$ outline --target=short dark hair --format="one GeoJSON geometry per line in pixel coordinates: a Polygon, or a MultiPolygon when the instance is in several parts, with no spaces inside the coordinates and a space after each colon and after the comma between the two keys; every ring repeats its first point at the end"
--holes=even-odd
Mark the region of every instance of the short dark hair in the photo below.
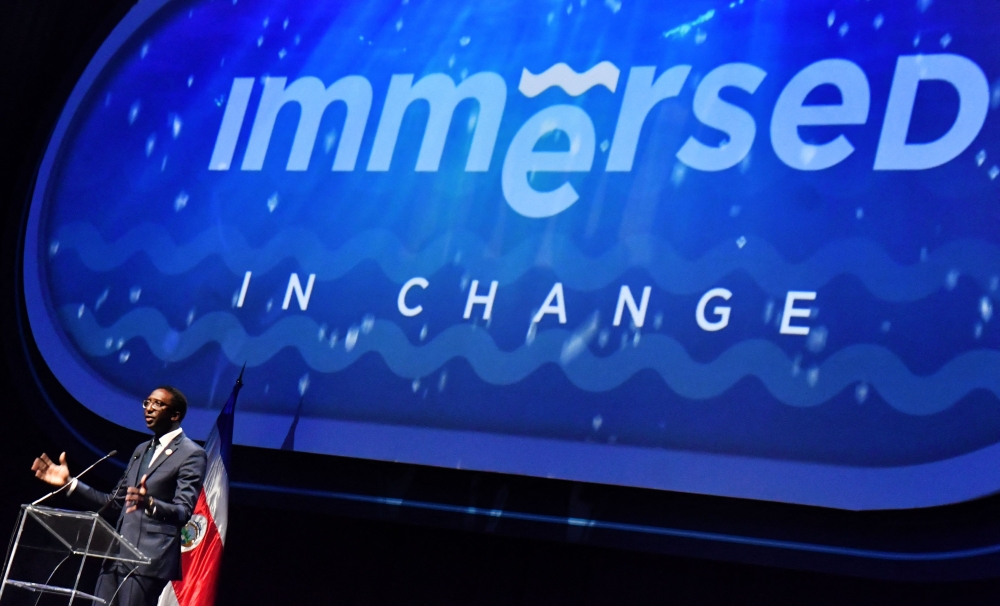
{"type": "Polygon", "coordinates": [[[169,385],[161,385],[156,388],[170,393],[171,397],[171,404],[176,411],[180,413],[180,421],[186,416],[188,404],[186,397],[179,389],[169,385]]]}

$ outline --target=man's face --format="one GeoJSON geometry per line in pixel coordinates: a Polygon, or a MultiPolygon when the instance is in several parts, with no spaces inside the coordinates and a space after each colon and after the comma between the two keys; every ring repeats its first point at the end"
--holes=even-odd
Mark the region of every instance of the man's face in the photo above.
{"type": "Polygon", "coordinates": [[[150,394],[146,400],[144,408],[144,416],[147,427],[156,434],[160,434],[165,433],[171,429],[174,424],[180,420],[180,414],[174,408],[172,395],[164,389],[156,389],[150,394]]]}

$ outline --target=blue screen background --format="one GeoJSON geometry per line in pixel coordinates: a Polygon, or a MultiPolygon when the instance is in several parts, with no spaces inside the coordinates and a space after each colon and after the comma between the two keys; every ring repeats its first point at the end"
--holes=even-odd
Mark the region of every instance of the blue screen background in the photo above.
{"type": "MultiPolygon", "coordinates": [[[[52,169],[33,201],[38,230],[28,236],[26,280],[39,280],[42,304],[30,311],[34,332],[46,316],[54,336],[40,347],[67,350],[77,370],[52,369],[81,402],[121,425],[140,422],[136,404],[156,383],[176,384],[205,415],[220,407],[240,366],[248,364],[240,412],[261,425],[243,432],[244,443],[277,448],[296,419],[461,432],[474,445],[478,436],[589,444],[608,452],[625,447],[844,468],[891,468],[933,463],[981,451],[1000,442],[1000,343],[992,313],[1000,272],[996,101],[1000,101],[997,11],[990,3],[785,2],[467,2],[463,0],[346,3],[173,1],[119,33],[51,149],[52,169]],[[590,172],[536,176],[539,191],[570,181],[581,199],[556,217],[532,219],[513,211],[500,189],[500,170],[513,134],[532,114],[553,104],[577,104],[592,118],[599,145],[612,139],[630,66],[655,65],[659,72],[680,63],[693,66],[681,93],[649,112],[631,172],[606,172],[607,145],[600,145],[590,172]],[[961,155],[940,167],[921,171],[873,171],[872,167],[897,56],[951,52],[974,60],[990,79],[993,105],[979,136],[961,155]],[[445,73],[456,81],[485,70],[501,74],[509,97],[488,172],[464,171],[478,106],[466,99],[456,109],[438,172],[414,171],[428,108],[416,102],[407,111],[389,172],[365,171],[390,75],[445,73]],[[812,62],[836,56],[860,65],[871,87],[871,110],[865,125],[801,127],[803,140],[822,143],[846,134],[856,151],[833,168],[807,173],[785,166],[771,149],[768,127],[776,98],[790,78],[812,62]],[[344,121],[344,104],[333,104],[324,115],[308,171],[284,170],[299,117],[293,103],[280,112],[263,171],[239,171],[264,77],[317,77],[327,85],[352,73],[368,77],[375,95],[355,171],[330,171],[344,121]],[[758,130],[748,158],[725,172],[702,172],[686,167],[674,156],[688,136],[718,146],[726,134],[698,123],[691,110],[695,85],[711,69],[728,62],[752,63],[768,73],[753,95],[730,87],[720,96],[752,114],[758,130]],[[581,73],[602,60],[622,69],[616,93],[598,86],[575,98],[554,87],[529,100],[516,89],[523,68],[536,74],[561,61],[581,73]],[[231,171],[209,171],[209,161],[234,77],[257,78],[231,171]],[[701,331],[693,313],[701,295],[714,286],[732,290],[731,319],[721,332],[701,331]],[[806,337],[778,334],[785,292],[817,291],[806,337]],[[611,326],[621,285],[652,288],[645,326],[611,326]],[[471,280],[500,282],[490,321],[462,318],[471,280]],[[292,272],[317,275],[307,311],[280,308],[292,272]],[[550,314],[533,328],[531,319],[556,281],[565,285],[566,325],[550,314]],[[400,285],[417,275],[431,283],[407,298],[425,311],[406,318],[395,307],[400,285]],[[253,274],[242,308],[234,305],[246,271],[253,274]],[[79,375],[108,392],[72,387],[79,375]]],[[[924,82],[918,92],[908,142],[933,142],[949,128],[958,110],[958,94],[945,82],[924,82]]],[[[638,463],[575,478],[672,489],[672,480],[638,463]]],[[[300,449],[392,459],[377,433],[357,453],[315,437],[300,449]]],[[[408,461],[462,466],[462,445],[441,459],[429,439],[408,461]]],[[[508,464],[499,450],[478,468],[543,475],[540,466],[508,464]]],[[[753,496],[730,471],[720,471],[727,495],[753,496]]],[[[832,87],[814,90],[810,103],[838,103],[840,93],[832,87]]],[[[934,502],[959,499],[944,486],[934,502]]],[[[824,504],[823,497],[774,497],[824,504]]],[[[565,149],[556,135],[540,144],[565,149]]]]}

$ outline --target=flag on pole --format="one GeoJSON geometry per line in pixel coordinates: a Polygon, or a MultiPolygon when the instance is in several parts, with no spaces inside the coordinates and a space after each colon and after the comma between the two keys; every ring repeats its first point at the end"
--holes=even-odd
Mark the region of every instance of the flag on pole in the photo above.
{"type": "Polygon", "coordinates": [[[234,410],[238,394],[243,385],[241,371],[232,391],[205,444],[207,459],[206,477],[191,519],[182,530],[182,553],[181,558],[182,580],[169,582],[159,599],[159,606],[214,606],[215,598],[227,528],[229,480],[227,471],[229,467],[232,442],[234,410]]]}

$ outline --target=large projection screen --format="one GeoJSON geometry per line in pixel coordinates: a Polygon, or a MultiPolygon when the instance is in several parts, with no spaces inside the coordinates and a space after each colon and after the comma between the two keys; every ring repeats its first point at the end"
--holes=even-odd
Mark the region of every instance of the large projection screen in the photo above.
{"type": "Polygon", "coordinates": [[[1000,8],[989,2],[640,1],[416,0],[321,2],[266,0],[144,0],[131,11],[100,48],[75,88],[50,139],[30,205],[23,249],[24,291],[31,333],[51,373],[87,408],[119,425],[143,429],[137,403],[158,383],[178,385],[192,401],[187,433],[204,438],[240,367],[247,366],[235,437],[243,445],[851,509],[923,507],[963,501],[1000,490],[1000,334],[992,317],[1000,283],[1000,46],[1000,8]]]}

